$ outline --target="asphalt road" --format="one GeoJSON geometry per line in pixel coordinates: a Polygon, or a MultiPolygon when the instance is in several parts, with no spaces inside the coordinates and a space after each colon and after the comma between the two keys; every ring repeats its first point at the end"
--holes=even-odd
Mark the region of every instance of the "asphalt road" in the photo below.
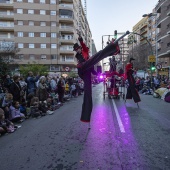
{"type": "Polygon", "coordinates": [[[170,104],[147,95],[141,95],[142,102],[139,103],[139,109],[137,106],[132,100],[128,100],[126,103],[121,99],[108,99],[108,96],[104,101],[103,94],[103,85],[100,84],[93,88],[93,110],[91,122],[91,130],[88,130],[88,124],[80,122],[81,104],[82,104],[83,96],[73,99],[66,103],[52,115],[50,115],[37,119],[29,119],[22,123],[22,127],[12,134],[9,134],[0,138],[0,170],[170,170],[170,134],[170,104]]]}

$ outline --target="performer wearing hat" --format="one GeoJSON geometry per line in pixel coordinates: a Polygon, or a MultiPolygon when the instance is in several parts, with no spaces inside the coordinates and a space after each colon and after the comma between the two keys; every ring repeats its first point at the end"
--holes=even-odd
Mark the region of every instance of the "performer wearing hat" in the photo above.
{"type": "Polygon", "coordinates": [[[84,122],[90,122],[91,115],[92,109],[92,96],[91,77],[91,73],[96,74],[97,74],[94,70],[93,66],[103,59],[109,56],[118,54],[120,51],[118,44],[114,44],[113,42],[109,44],[102,50],[97,53],[91,57],[89,59],[89,50],[84,43],[82,38],[79,33],[79,38],[78,38],[81,45],[80,47],[78,44],[79,43],[75,43],[73,47],[73,49],[76,53],[75,57],[77,58],[78,63],[77,65],[79,77],[83,79],[84,83],[84,98],[82,108],[81,118],[80,120],[84,122]]]}
{"type": "Polygon", "coordinates": [[[126,70],[126,74],[128,81],[129,85],[127,89],[126,99],[132,99],[133,97],[134,102],[137,103],[141,101],[140,97],[136,88],[135,87],[135,80],[133,76],[134,71],[133,68],[133,60],[135,60],[134,58],[130,58],[129,63],[127,63],[125,70],[126,70]]]}

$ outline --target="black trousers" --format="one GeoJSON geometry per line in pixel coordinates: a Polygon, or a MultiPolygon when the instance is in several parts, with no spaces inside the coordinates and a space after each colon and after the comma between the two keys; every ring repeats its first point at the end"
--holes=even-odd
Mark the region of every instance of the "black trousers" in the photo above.
{"type": "Polygon", "coordinates": [[[130,73],[127,74],[127,80],[128,78],[129,85],[127,89],[126,99],[132,99],[133,97],[134,102],[137,103],[141,101],[140,97],[136,88],[135,87],[135,81],[133,75],[130,73]]]}
{"type": "Polygon", "coordinates": [[[88,60],[85,62],[83,64],[81,68],[78,68],[78,73],[81,79],[82,78],[84,82],[84,98],[83,102],[82,107],[81,119],[80,120],[84,122],[90,122],[91,114],[93,105],[92,102],[92,92],[91,77],[92,67],[100,61],[105,58],[109,56],[114,55],[117,51],[117,45],[110,43],[110,44],[105,47],[105,48],[94,55],[88,60]]]}

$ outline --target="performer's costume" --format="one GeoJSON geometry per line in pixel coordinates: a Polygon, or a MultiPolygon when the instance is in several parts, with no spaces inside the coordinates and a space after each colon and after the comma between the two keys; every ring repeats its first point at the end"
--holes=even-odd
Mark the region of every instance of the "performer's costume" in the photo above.
{"type": "Polygon", "coordinates": [[[117,63],[115,59],[115,56],[112,56],[112,58],[109,58],[109,60],[110,64],[109,62],[110,67],[109,71],[110,73],[114,71],[116,71],[116,67],[117,63]]]}
{"type": "MultiPolygon", "coordinates": [[[[136,88],[135,87],[135,80],[133,76],[133,71],[134,73],[133,68],[133,64],[130,62],[129,62],[130,63],[127,63],[125,70],[126,68],[126,74],[128,81],[129,85],[127,89],[126,99],[132,99],[133,97],[134,102],[137,103],[141,101],[140,97],[136,88]]],[[[132,58],[130,58],[130,60],[131,61],[131,60],[135,60],[132,58]]]]}
{"type": "MultiPolygon", "coordinates": [[[[111,43],[108,45],[102,50],[96,53],[96,54],[89,58],[88,48],[86,46],[83,42],[83,40],[80,36],[79,40],[82,48],[82,52],[80,53],[77,52],[76,57],[78,61],[78,66],[77,64],[78,69],[78,73],[81,79],[82,78],[84,82],[84,99],[82,107],[81,121],[86,122],[90,122],[90,120],[92,109],[92,96],[91,77],[91,73],[96,74],[93,67],[96,64],[103,59],[109,56],[115,55],[119,53],[120,51],[118,44],[111,43]]],[[[81,47],[76,43],[73,47],[75,51],[79,48],[81,47]]]]}

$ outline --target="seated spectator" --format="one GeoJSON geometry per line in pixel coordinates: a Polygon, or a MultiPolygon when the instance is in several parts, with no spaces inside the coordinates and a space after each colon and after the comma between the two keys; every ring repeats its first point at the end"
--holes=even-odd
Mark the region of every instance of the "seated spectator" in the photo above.
{"type": "Polygon", "coordinates": [[[11,105],[13,101],[13,95],[11,93],[7,93],[7,95],[6,93],[2,101],[2,107],[4,111],[5,115],[5,119],[9,119],[9,108],[11,105]]]}
{"type": "Polygon", "coordinates": [[[74,96],[75,98],[76,94],[76,88],[75,84],[72,84],[71,87],[70,93],[71,97],[74,96]]]}
{"type": "Polygon", "coordinates": [[[83,93],[84,89],[84,83],[82,79],[79,83],[81,93],[83,93]]]}
{"type": "Polygon", "coordinates": [[[42,116],[43,115],[41,110],[39,108],[39,101],[38,97],[34,97],[31,99],[30,108],[30,113],[32,117],[37,117],[35,118],[42,116]]]}
{"type": "Polygon", "coordinates": [[[27,112],[27,108],[25,107],[27,107],[27,103],[25,102],[23,102],[21,103],[19,108],[20,112],[24,114],[26,119],[30,118],[29,117],[27,112]]]}
{"type": "Polygon", "coordinates": [[[55,108],[54,107],[53,99],[51,98],[47,98],[46,104],[47,104],[48,111],[47,112],[49,115],[54,113],[55,108]]]}
{"type": "Polygon", "coordinates": [[[20,112],[19,107],[20,105],[18,101],[13,101],[11,107],[10,105],[10,110],[9,114],[10,112],[9,119],[10,120],[13,122],[23,122],[25,118],[25,115],[24,114],[20,112]]]}
{"type": "Polygon", "coordinates": [[[1,134],[10,133],[14,132],[15,128],[14,129],[14,124],[8,120],[6,118],[5,120],[4,112],[0,107],[0,136],[1,134]]]}

